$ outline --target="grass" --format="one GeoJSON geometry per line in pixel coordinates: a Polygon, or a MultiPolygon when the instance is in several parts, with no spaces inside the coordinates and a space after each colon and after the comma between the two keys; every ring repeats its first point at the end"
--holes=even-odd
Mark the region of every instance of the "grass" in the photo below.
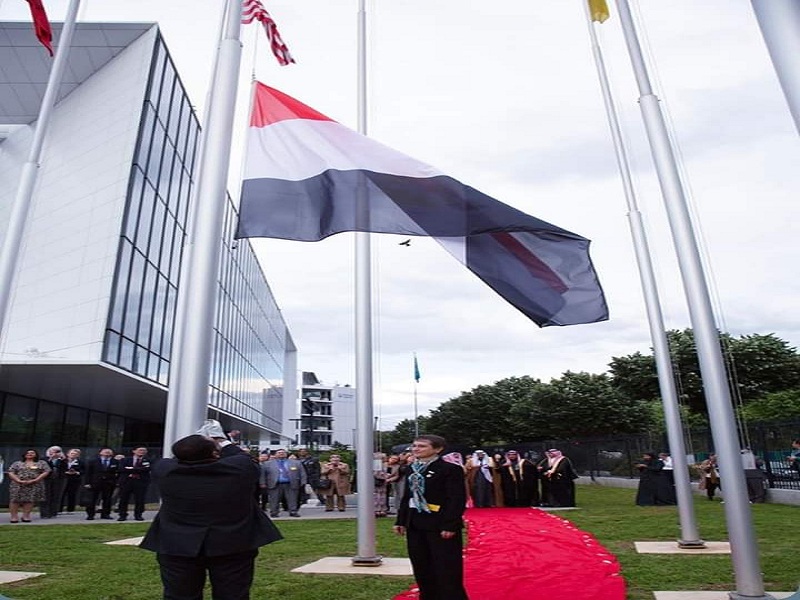
{"type": "MultiPolygon", "coordinates": [[[[34,527],[0,527],[0,570],[44,571],[47,576],[0,587],[0,593],[18,600],[153,600],[162,596],[155,555],[130,546],[104,546],[105,541],[144,534],[147,524],[132,523],[123,525],[53,525],[34,527]]],[[[620,561],[628,589],[628,600],[652,600],[654,590],[734,590],[730,555],[636,555],[632,541],[676,539],[680,535],[676,507],[642,508],[633,505],[634,490],[589,486],[578,487],[580,510],[564,514],[580,528],[595,535],[620,561]]],[[[326,556],[353,556],[356,552],[356,523],[352,520],[295,520],[278,523],[286,539],[261,549],[251,598],[283,598],[287,600],[387,600],[408,587],[412,579],[400,577],[311,575],[290,573],[290,569],[326,556]]],[[[796,554],[800,531],[797,507],[765,504],[752,506],[765,584],[767,590],[795,590],[800,576],[796,554]]],[[[726,540],[723,506],[697,498],[696,505],[697,524],[704,540],[726,540]]],[[[404,542],[391,533],[391,519],[377,520],[377,552],[388,557],[406,556],[404,542]]],[[[531,564],[531,576],[535,576],[536,564],[531,564]]]]}

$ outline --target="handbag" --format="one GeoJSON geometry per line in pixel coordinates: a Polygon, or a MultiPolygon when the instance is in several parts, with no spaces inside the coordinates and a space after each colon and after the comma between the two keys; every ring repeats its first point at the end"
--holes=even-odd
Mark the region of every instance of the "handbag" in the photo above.
{"type": "Polygon", "coordinates": [[[317,489],[327,489],[331,487],[331,482],[329,479],[325,478],[320,478],[314,487],[317,489]]]}

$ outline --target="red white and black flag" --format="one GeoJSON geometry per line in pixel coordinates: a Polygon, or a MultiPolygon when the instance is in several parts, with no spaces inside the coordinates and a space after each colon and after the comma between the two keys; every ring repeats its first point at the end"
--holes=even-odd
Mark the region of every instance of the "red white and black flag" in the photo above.
{"type": "Polygon", "coordinates": [[[242,5],[242,24],[248,24],[255,20],[261,22],[263,26],[270,44],[272,52],[280,64],[284,66],[295,62],[286,45],[283,41],[278,30],[275,22],[271,16],[262,5],[261,0],[243,0],[242,5]]]}
{"type": "Polygon", "coordinates": [[[295,99],[257,82],[247,144],[237,237],[268,237],[313,242],[343,231],[362,231],[434,237],[463,264],[502,297],[540,326],[580,324],[607,320],[608,312],[604,295],[589,256],[589,240],[520,211],[458,181],[429,166],[339,124],[295,99]],[[366,204],[369,218],[361,218],[358,209],[361,199],[366,204]]]}
{"type": "Polygon", "coordinates": [[[48,50],[50,55],[53,56],[52,39],[52,31],[50,23],[41,0],[27,0],[33,19],[35,32],[38,39],[42,44],[48,50]]]}

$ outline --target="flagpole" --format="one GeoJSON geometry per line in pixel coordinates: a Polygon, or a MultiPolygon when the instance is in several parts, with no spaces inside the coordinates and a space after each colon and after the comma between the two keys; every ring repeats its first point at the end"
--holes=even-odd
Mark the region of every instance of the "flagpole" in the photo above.
{"type": "Polygon", "coordinates": [[[191,206],[190,223],[181,271],[164,435],[164,454],[176,440],[194,433],[207,417],[211,359],[217,295],[222,226],[225,209],[228,171],[241,53],[240,31],[241,25],[241,0],[228,0],[224,15],[223,35],[217,53],[202,140],[197,185],[191,206]]]}
{"type": "Polygon", "coordinates": [[[628,218],[634,247],[653,346],[670,452],[673,460],[675,486],[681,532],[678,546],[682,548],[706,548],[705,542],[700,539],[694,511],[694,505],[678,400],[661,306],[648,243],[632,180],[630,167],[599,41],[588,2],[583,2],[588,24],[592,49],[615,150],[618,167],[623,184],[628,211],[628,218]]]}
{"type": "Polygon", "coordinates": [[[414,432],[415,438],[419,436],[419,423],[417,388],[419,380],[419,373],[418,364],[417,360],[416,353],[414,353],[414,381],[415,379],[414,388],[413,404],[414,416],[414,432]]]}
{"type": "MultiPolygon", "coordinates": [[[[372,309],[371,286],[371,240],[367,228],[355,233],[355,342],[356,364],[356,448],[358,497],[357,508],[357,555],[351,559],[353,566],[380,566],[383,557],[376,555],[376,544],[374,510],[371,500],[374,494],[373,458],[374,444],[372,435],[373,419],[372,309]]],[[[367,29],[366,10],[366,0],[359,0],[358,15],[358,132],[367,135],[366,42],[367,29]]],[[[362,222],[370,218],[365,183],[362,178],[356,194],[357,218],[362,222]]]]}
{"type": "Polygon", "coordinates": [[[800,65],[796,59],[800,54],[800,4],[795,0],[750,0],[756,17],[797,129],[800,133],[800,65]]]}
{"type": "Polygon", "coordinates": [[[671,229],[694,333],[712,433],[722,479],[725,483],[725,512],[737,591],[729,594],[732,600],[772,600],[772,596],[765,594],[758,553],[732,406],[720,344],[703,268],[675,158],[657,96],[654,95],[631,14],[628,0],[617,0],[623,31],[640,94],[640,105],[671,229]]]}
{"type": "Polygon", "coordinates": [[[80,0],[70,0],[64,21],[34,130],[28,157],[22,168],[18,189],[12,206],[8,225],[0,253],[0,340],[6,332],[7,318],[13,291],[14,278],[37,179],[44,144],[48,131],[55,103],[60,89],[70,50],[79,8],[80,0]]]}

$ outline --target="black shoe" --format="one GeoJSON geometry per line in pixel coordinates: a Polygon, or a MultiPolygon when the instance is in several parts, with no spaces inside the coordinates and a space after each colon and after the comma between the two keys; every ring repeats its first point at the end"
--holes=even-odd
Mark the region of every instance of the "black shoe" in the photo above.
{"type": "Polygon", "coordinates": [[[300,517],[300,514],[296,512],[291,512],[290,515],[292,517],[300,517]]]}
{"type": "Polygon", "coordinates": [[[111,520],[114,518],[109,515],[102,515],[100,519],[111,520]]]}
{"type": "MultiPolygon", "coordinates": [[[[121,521],[120,522],[128,520],[126,516],[121,516],[119,517],[118,517],[117,521],[121,521]]],[[[105,516],[104,518],[106,518],[105,516]]],[[[109,516],[108,518],[110,518],[109,516]]]]}
{"type": "Polygon", "coordinates": [[[145,519],[141,516],[138,516],[134,517],[136,521],[144,521],[145,519]]]}
{"type": "Polygon", "coordinates": [[[277,518],[279,515],[279,513],[271,513],[270,516],[272,518],[277,518]]]}
{"type": "Polygon", "coordinates": [[[92,515],[90,515],[86,517],[86,520],[93,520],[96,518],[92,515]]]}

